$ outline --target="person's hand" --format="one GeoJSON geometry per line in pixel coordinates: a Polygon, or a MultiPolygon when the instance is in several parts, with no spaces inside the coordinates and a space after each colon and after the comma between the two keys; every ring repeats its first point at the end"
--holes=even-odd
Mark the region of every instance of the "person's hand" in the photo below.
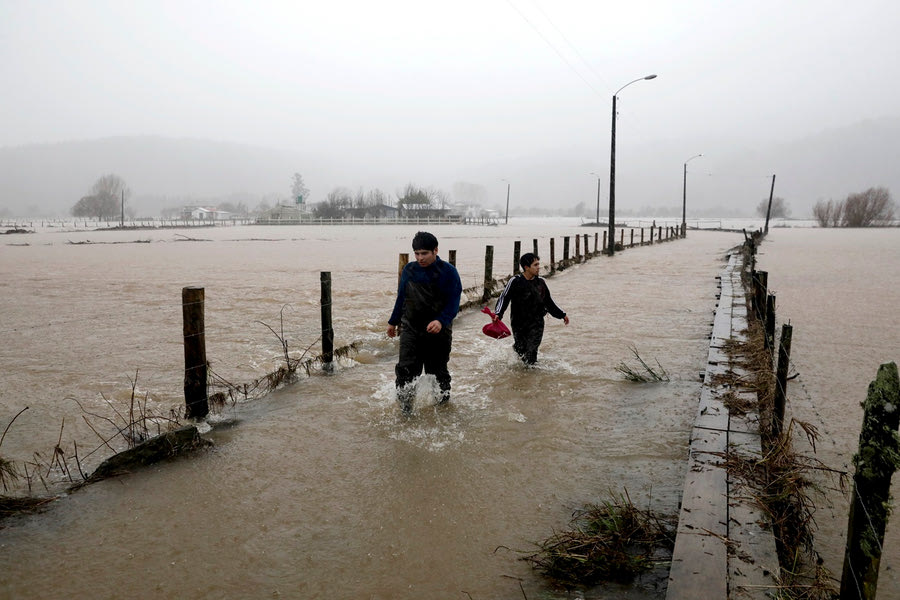
{"type": "Polygon", "coordinates": [[[563,317],[564,323],[566,325],[570,324],[569,323],[569,318],[567,315],[563,317]]]}
{"type": "Polygon", "coordinates": [[[438,320],[432,320],[426,328],[426,332],[433,334],[439,333],[442,329],[442,323],[438,320]]]}
{"type": "Polygon", "coordinates": [[[496,322],[500,320],[500,318],[498,315],[494,314],[492,317],[492,322],[496,322]]]}
{"type": "Polygon", "coordinates": [[[389,338],[394,338],[396,335],[396,326],[392,325],[389,324],[388,328],[387,329],[387,334],[389,338]]]}

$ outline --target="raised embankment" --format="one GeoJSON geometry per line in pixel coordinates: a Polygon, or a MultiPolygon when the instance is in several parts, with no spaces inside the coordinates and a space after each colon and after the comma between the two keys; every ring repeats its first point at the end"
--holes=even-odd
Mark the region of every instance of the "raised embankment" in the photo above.
{"type": "Polygon", "coordinates": [[[738,390],[732,383],[748,373],[726,353],[728,345],[746,337],[748,328],[746,295],[741,279],[744,257],[737,251],[733,251],[720,278],[720,293],[715,315],[699,404],[690,438],[688,464],[667,591],[667,600],[695,600],[699,598],[770,598],[777,585],[779,566],[774,535],[767,515],[755,506],[752,491],[745,488],[743,482],[731,476],[726,467],[731,457],[759,459],[762,454],[758,412],[729,411],[727,405],[734,401],[749,400],[741,405],[756,404],[755,392],[738,390]]]}

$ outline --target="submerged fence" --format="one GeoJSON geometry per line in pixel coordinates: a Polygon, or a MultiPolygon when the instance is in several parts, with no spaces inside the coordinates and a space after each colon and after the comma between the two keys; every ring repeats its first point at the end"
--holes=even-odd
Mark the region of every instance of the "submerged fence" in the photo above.
{"type": "MultiPolygon", "coordinates": [[[[900,378],[895,361],[881,364],[862,404],[864,412],[857,453],[853,457],[854,469],[845,549],[839,596],[841,600],[875,600],[884,539],[891,504],[890,489],[893,474],[900,466],[900,409],[900,378]]],[[[763,347],[770,355],[774,386],[769,427],[766,437],[770,452],[789,444],[790,429],[784,427],[793,333],[793,326],[789,323],[783,323],[779,340],[775,336],[775,318],[776,296],[770,292],[768,272],[755,269],[755,255],[762,235],[746,236],[745,243],[752,258],[748,294],[752,313],[763,328],[763,347]]]]}
{"type": "MultiPolygon", "coordinates": [[[[223,391],[210,396],[205,345],[203,287],[185,287],[183,292],[185,367],[185,413],[188,418],[202,418],[208,413],[210,400],[216,403],[223,401],[223,391]]],[[[289,356],[286,340],[279,336],[283,346],[285,365],[277,371],[242,386],[226,386],[228,395],[238,394],[247,397],[253,392],[265,393],[292,376],[299,366],[309,369],[312,364],[320,364],[329,372],[335,357],[345,356],[354,350],[354,344],[333,349],[334,332],[332,324],[332,277],[330,272],[321,272],[321,331],[322,353],[303,362],[289,356]]],[[[594,232],[592,236],[588,233],[562,237],[562,258],[556,259],[556,238],[550,238],[544,245],[549,244],[549,262],[543,266],[543,275],[548,277],[603,254],[607,251],[606,231],[601,239],[599,232],[594,232]],[[574,254],[570,252],[574,244],[574,254]]],[[[494,278],[494,245],[486,245],[485,250],[483,284],[464,289],[460,310],[483,305],[491,298],[498,296],[508,280],[520,272],[521,241],[515,241],[510,275],[494,278]]],[[[629,245],[622,245],[626,231],[621,229],[618,250],[683,238],[676,228],[655,227],[646,231],[640,230],[639,241],[635,243],[635,230],[630,230],[629,245]]],[[[399,253],[397,265],[398,280],[403,269],[409,262],[409,253],[399,253]]],[[[539,238],[533,238],[530,250],[540,256],[541,244],[539,238]]],[[[447,254],[448,262],[456,266],[457,251],[452,248],[447,254]]]]}

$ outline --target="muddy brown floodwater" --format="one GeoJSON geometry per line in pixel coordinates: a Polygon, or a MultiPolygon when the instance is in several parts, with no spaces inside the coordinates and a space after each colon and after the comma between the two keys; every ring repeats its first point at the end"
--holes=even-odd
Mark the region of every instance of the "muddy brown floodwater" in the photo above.
{"type": "MultiPolygon", "coordinates": [[[[65,419],[64,440],[77,441],[80,450],[99,446],[78,405],[98,414],[131,397],[131,378],[138,371],[138,392],[162,412],[181,401],[181,287],[205,286],[208,356],[216,373],[233,382],[249,381],[277,366],[281,348],[263,322],[278,328],[282,305],[290,348],[306,348],[318,336],[319,271],[332,272],[336,345],[360,341],[359,353],[328,375],[318,371],[265,397],[229,406],[213,418],[213,450],[89,486],[56,502],[45,512],[6,521],[0,533],[0,590],[8,598],[474,598],[564,598],[519,558],[551,533],[566,526],[574,510],[626,490],[638,506],[676,515],[686,464],[686,446],[697,403],[720,271],[726,250],[742,242],[741,234],[691,231],[687,239],[630,250],[589,261],[547,280],[555,300],[572,317],[569,327],[549,318],[537,369],[525,370],[512,353],[510,340],[492,340],[479,332],[487,317],[474,309],[462,313],[454,327],[452,404],[432,407],[429,380],[421,381],[413,418],[401,419],[392,393],[396,343],[384,334],[395,292],[397,253],[408,252],[414,228],[392,227],[239,227],[188,233],[211,241],[181,242],[174,231],[38,233],[1,248],[0,305],[2,309],[3,421],[29,405],[5,438],[3,456],[20,461],[53,448],[65,419]],[[615,366],[633,361],[630,346],[667,369],[671,382],[639,385],[625,382],[615,366]],[[69,245],[67,240],[127,241],[148,237],[152,243],[69,245]]],[[[566,221],[517,221],[506,227],[434,226],[442,254],[455,248],[464,287],[481,280],[485,244],[495,245],[495,274],[511,271],[513,241],[538,239],[545,256],[549,239],[586,232],[566,221]]],[[[652,580],[628,587],[602,586],[586,593],[589,598],[659,598],[652,580]]],[[[99,453],[84,460],[89,470],[101,460],[99,453]]]]}

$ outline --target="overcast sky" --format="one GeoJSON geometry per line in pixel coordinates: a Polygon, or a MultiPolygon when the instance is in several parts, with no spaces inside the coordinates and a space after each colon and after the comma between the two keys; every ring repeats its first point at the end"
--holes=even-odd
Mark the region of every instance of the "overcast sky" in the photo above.
{"type": "Polygon", "coordinates": [[[655,80],[636,82],[618,94],[617,153],[624,155],[653,143],[675,147],[675,173],[683,160],[702,152],[707,158],[728,153],[730,144],[786,141],[868,119],[898,115],[900,3],[895,0],[738,1],[624,2],[521,0],[255,2],[0,0],[0,146],[130,135],[155,135],[233,141],[341,157],[368,164],[421,164],[423,169],[503,162],[553,151],[582,153],[598,172],[608,173],[612,93],[646,74],[659,74],[655,80]]]}

